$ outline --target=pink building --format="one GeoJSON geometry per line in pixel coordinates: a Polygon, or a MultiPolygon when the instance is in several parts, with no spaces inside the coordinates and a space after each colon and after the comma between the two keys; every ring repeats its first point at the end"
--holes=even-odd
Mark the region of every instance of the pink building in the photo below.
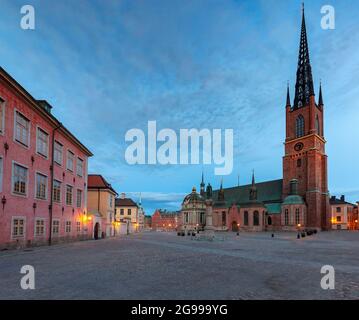
{"type": "Polygon", "coordinates": [[[36,245],[87,238],[92,236],[92,223],[87,216],[87,159],[93,154],[51,114],[51,107],[45,100],[36,100],[4,70],[0,67],[0,221],[0,248],[36,245]]]}

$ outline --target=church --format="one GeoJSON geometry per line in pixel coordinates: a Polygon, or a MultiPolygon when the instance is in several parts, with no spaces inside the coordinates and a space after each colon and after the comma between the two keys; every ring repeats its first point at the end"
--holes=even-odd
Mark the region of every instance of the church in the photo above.
{"type": "Polygon", "coordinates": [[[210,183],[205,189],[203,175],[198,194],[195,187],[190,194],[186,196],[182,204],[181,217],[181,229],[190,230],[202,230],[206,228],[207,220],[205,216],[210,212],[211,218],[211,228],[218,231],[230,230],[235,231],[242,230],[253,231],[276,230],[297,230],[303,228],[307,228],[319,230],[329,230],[331,226],[327,168],[327,156],[325,152],[324,123],[324,106],[321,83],[319,89],[318,101],[316,100],[310,60],[304,10],[303,7],[298,63],[296,76],[295,93],[293,104],[291,103],[289,85],[287,89],[285,111],[286,115],[285,150],[283,158],[283,179],[257,183],[253,172],[251,184],[229,188],[223,188],[222,183],[219,190],[212,191],[210,183]]]}

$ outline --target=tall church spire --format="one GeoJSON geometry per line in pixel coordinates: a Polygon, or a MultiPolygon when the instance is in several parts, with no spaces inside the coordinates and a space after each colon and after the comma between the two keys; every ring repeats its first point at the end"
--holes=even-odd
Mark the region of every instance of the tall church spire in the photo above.
{"type": "Polygon", "coordinates": [[[252,176],[252,184],[250,189],[250,193],[249,197],[250,201],[257,201],[257,190],[255,182],[255,178],[254,171],[253,169],[252,176]]]}
{"type": "Polygon", "coordinates": [[[298,63],[297,72],[296,76],[295,95],[293,109],[297,109],[309,105],[309,98],[314,95],[314,88],[311,68],[309,54],[309,50],[307,36],[305,18],[304,7],[303,3],[302,12],[302,21],[300,41],[298,63]]]}
{"type": "Polygon", "coordinates": [[[319,96],[318,105],[321,106],[325,105],[324,104],[323,101],[322,92],[322,88],[321,83],[320,81],[319,96]]]}
{"type": "Polygon", "coordinates": [[[286,102],[286,106],[291,106],[290,100],[290,96],[289,83],[287,85],[287,95],[286,102]]]}
{"type": "Polygon", "coordinates": [[[204,175],[202,170],[202,177],[200,185],[200,192],[201,196],[204,196],[205,194],[205,190],[204,175]]]}

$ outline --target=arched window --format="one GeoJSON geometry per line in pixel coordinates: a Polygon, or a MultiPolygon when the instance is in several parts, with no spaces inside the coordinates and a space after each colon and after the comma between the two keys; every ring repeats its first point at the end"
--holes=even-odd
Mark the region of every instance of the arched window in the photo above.
{"type": "Polygon", "coordinates": [[[285,209],[284,222],[284,223],[286,226],[289,225],[289,213],[288,209],[285,209]]]}
{"type": "Polygon", "coordinates": [[[255,226],[259,226],[259,213],[258,211],[254,211],[253,216],[253,225],[255,226]]]}
{"type": "Polygon", "coordinates": [[[225,226],[226,224],[226,213],[224,210],[222,213],[222,226],[225,226]]]}
{"type": "Polygon", "coordinates": [[[316,131],[318,135],[321,135],[320,126],[319,118],[317,114],[316,119],[316,131]]]}
{"type": "Polygon", "coordinates": [[[244,214],[244,225],[247,226],[248,226],[248,219],[249,221],[248,216],[248,211],[245,211],[244,214]]]}
{"type": "Polygon", "coordinates": [[[303,116],[301,115],[299,115],[296,120],[296,137],[298,138],[304,136],[305,132],[305,121],[303,116]]]}
{"type": "Polygon", "coordinates": [[[300,212],[299,208],[296,208],[295,213],[295,223],[296,225],[300,224],[300,212]]]}
{"type": "Polygon", "coordinates": [[[269,216],[268,215],[267,223],[269,226],[272,225],[272,218],[269,216]]]}

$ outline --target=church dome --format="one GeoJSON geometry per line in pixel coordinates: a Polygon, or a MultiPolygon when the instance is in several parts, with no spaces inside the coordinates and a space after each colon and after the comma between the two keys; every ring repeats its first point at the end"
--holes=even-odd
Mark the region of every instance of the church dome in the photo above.
{"type": "Polygon", "coordinates": [[[192,191],[190,194],[186,195],[183,201],[182,205],[196,204],[200,203],[204,203],[204,198],[198,193],[197,192],[195,187],[193,187],[192,191]]]}
{"type": "Polygon", "coordinates": [[[290,195],[286,197],[283,203],[283,205],[291,205],[300,204],[304,204],[304,201],[302,197],[298,195],[290,195]]]}

